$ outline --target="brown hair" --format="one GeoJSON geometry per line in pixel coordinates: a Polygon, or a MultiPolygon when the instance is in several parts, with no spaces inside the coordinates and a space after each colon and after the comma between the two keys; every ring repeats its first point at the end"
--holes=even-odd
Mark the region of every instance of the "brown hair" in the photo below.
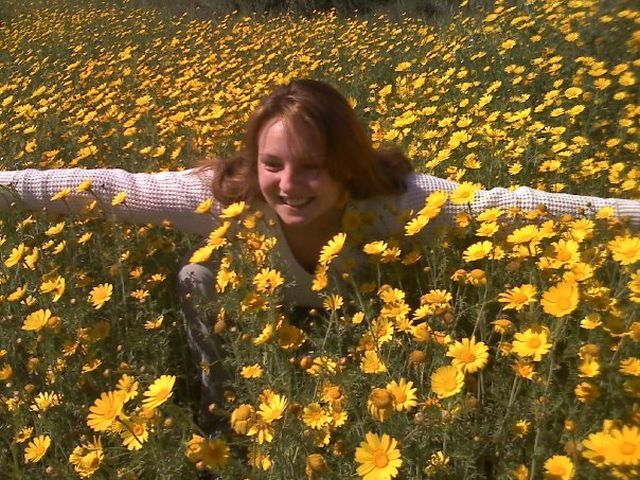
{"type": "Polygon", "coordinates": [[[330,175],[336,180],[342,183],[353,198],[364,199],[377,195],[400,194],[406,191],[406,177],[412,170],[412,165],[399,148],[392,146],[374,149],[369,139],[348,102],[338,91],[328,84],[317,80],[301,79],[275,89],[258,107],[249,118],[244,137],[244,147],[235,155],[228,158],[207,159],[200,165],[205,168],[212,168],[214,173],[212,187],[214,198],[226,205],[243,199],[249,202],[262,198],[257,179],[258,138],[261,130],[266,123],[275,118],[282,118],[288,123],[295,126],[303,122],[310,126],[319,134],[324,145],[326,166],[330,175]]]}

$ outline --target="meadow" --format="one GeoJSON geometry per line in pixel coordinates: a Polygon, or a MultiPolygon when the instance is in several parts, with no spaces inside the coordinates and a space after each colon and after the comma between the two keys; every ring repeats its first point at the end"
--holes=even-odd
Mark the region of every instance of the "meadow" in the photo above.
{"type": "MultiPolygon", "coordinates": [[[[61,206],[72,197],[86,198],[87,206],[80,216],[20,210],[20,200],[0,217],[0,470],[10,478],[195,478],[196,471],[211,471],[231,479],[536,479],[607,478],[630,479],[640,477],[640,234],[606,207],[582,217],[552,217],[544,210],[497,209],[459,214],[449,229],[422,230],[437,217],[446,203],[470,204],[478,188],[531,186],[546,191],[640,199],[639,127],[640,9],[632,0],[503,0],[480,12],[461,1],[460,12],[444,24],[406,17],[394,21],[382,15],[348,19],[328,12],[307,17],[230,15],[210,21],[95,0],[4,0],[0,21],[0,170],[116,167],[138,172],[184,169],[206,155],[228,155],[238,148],[246,116],[274,86],[302,76],[326,80],[345,93],[376,144],[402,145],[418,171],[458,181],[462,186],[449,196],[435,192],[420,212],[397,212],[406,226],[400,237],[368,238],[361,233],[367,215],[347,211],[344,230],[323,249],[314,284],[326,308],[292,312],[280,301],[288,282],[274,267],[273,243],[261,213],[241,204],[231,205],[192,262],[205,261],[215,248],[222,257],[211,329],[224,337],[233,378],[225,386],[225,404],[210,407],[228,417],[231,434],[209,440],[193,421],[198,405],[198,367],[191,360],[178,309],[175,277],[181,258],[201,240],[173,229],[170,224],[131,225],[116,218],[135,193],[123,191],[105,203],[91,179],[53,194],[51,202],[61,206]],[[369,259],[366,273],[352,275],[346,250],[356,249],[369,259]]],[[[211,216],[211,202],[204,199],[198,210],[211,216]]]]}

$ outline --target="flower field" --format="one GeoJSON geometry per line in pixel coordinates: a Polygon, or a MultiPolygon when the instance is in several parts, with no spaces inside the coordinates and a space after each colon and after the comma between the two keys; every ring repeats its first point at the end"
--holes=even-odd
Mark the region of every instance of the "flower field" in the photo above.
{"type": "MultiPolygon", "coordinates": [[[[432,192],[419,212],[396,212],[405,229],[384,239],[366,236],[367,212],[346,211],[343,231],[323,248],[313,285],[325,308],[294,310],[282,305],[288,281],[278,269],[269,225],[263,213],[243,204],[230,205],[192,262],[208,261],[214,250],[221,260],[216,276],[217,300],[210,306],[212,331],[224,338],[230,379],[225,383],[224,404],[208,406],[229,424],[230,434],[208,439],[193,421],[199,400],[199,370],[211,365],[193,365],[179,313],[175,275],[183,256],[201,240],[173,229],[170,224],[132,226],[112,215],[115,205],[125,209],[134,192],[122,191],[105,204],[91,178],[53,194],[51,204],[64,205],[71,196],[88,199],[80,216],[21,211],[20,202],[0,216],[0,471],[9,478],[195,478],[197,470],[220,473],[224,479],[595,479],[640,477],[640,233],[606,207],[583,218],[514,209],[463,210],[447,228],[436,222],[446,204],[470,205],[478,188],[531,186],[545,191],[640,199],[639,127],[640,9],[635,1],[561,0],[496,1],[492,9],[478,12],[462,1],[461,12],[444,26],[406,17],[397,23],[384,17],[345,19],[329,14],[307,18],[231,16],[208,22],[96,0],[7,0],[0,18],[0,170],[114,167],[141,172],[186,169],[205,155],[230,155],[238,146],[248,114],[274,86],[302,76],[326,80],[346,94],[376,144],[401,144],[418,171],[461,182],[456,192],[432,192]],[[353,270],[353,255],[364,257],[366,268],[353,270]]],[[[211,216],[211,200],[205,198],[197,210],[211,216]]]]}

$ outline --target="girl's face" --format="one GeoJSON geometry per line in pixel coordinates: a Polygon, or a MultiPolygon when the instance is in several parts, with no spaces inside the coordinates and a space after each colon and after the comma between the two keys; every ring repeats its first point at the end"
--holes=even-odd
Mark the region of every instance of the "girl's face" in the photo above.
{"type": "Polygon", "coordinates": [[[299,127],[293,128],[289,127],[279,118],[275,118],[265,124],[258,136],[258,160],[257,171],[259,187],[266,202],[275,210],[281,221],[285,230],[304,229],[310,232],[334,231],[340,225],[344,204],[345,188],[341,183],[331,177],[325,166],[323,146],[316,133],[310,128],[299,127]]]}

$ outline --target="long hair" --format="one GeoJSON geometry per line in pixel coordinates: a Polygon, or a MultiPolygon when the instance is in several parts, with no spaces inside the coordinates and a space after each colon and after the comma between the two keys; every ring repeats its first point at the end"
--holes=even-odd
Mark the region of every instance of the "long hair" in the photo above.
{"type": "Polygon", "coordinates": [[[325,148],[325,165],[331,177],[343,184],[353,199],[363,199],[378,195],[402,194],[406,189],[406,177],[412,170],[412,165],[399,148],[390,146],[374,149],[367,135],[348,102],[335,88],[324,82],[308,79],[301,79],[277,88],[260,103],[247,122],[242,149],[237,154],[227,158],[213,158],[203,161],[201,167],[213,169],[212,189],[214,198],[226,205],[243,199],[248,202],[262,198],[257,179],[258,139],[262,129],[271,119],[281,118],[293,133],[300,127],[312,128],[319,136],[325,148]]]}

